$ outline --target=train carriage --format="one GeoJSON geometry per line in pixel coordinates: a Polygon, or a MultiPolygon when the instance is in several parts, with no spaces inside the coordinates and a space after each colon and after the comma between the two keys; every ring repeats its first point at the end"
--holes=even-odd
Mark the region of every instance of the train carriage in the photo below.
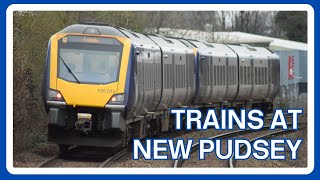
{"type": "Polygon", "coordinates": [[[132,138],[143,138],[149,135],[169,130],[174,126],[169,113],[170,108],[187,108],[194,107],[202,109],[225,106],[238,108],[243,107],[259,107],[269,110],[273,107],[271,101],[277,93],[279,86],[279,58],[273,53],[267,49],[259,47],[228,45],[203,42],[192,40],[171,38],[153,34],[140,34],[123,28],[107,25],[84,23],[69,26],[51,37],[48,47],[43,86],[43,98],[46,109],[49,115],[48,126],[48,140],[60,145],[61,151],[71,145],[78,145],[112,147],[126,146],[132,138]]]}
{"type": "Polygon", "coordinates": [[[238,45],[228,45],[238,55],[239,63],[239,90],[235,101],[269,101],[273,99],[278,91],[279,87],[275,84],[274,85],[275,81],[270,80],[279,75],[276,74],[280,71],[279,66],[274,66],[272,61],[277,61],[279,64],[279,60],[278,56],[271,51],[265,48],[257,47],[253,47],[246,45],[236,46],[238,45]]]}
{"type": "Polygon", "coordinates": [[[206,43],[192,40],[190,40],[195,47],[199,49],[199,93],[195,98],[195,104],[210,104],[226,102],[232,102],[237,94],[238,63],[237,55],[230,48],[225,45],[221,44],[206,43]]]}

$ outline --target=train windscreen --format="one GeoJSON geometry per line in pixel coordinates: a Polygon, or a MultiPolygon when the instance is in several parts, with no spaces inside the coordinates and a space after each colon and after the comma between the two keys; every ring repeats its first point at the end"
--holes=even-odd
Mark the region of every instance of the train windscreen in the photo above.
{"type": "Polygon", "coordinates": [[[79,36],[68,36],[59,40],[58,65],[58,74],[59,78],[63,79],[70,82],[74,82],[82,84],[106,84],[118,81],[119,71],[121,62],[121,58],[123,46],[119,41],[113,38],[102,38],[79,36]]]}

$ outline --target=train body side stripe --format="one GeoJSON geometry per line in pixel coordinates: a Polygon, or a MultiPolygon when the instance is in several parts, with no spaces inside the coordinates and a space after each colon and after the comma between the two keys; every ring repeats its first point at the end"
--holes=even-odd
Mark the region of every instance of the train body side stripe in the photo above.
{"type": "Polygon", "coordinates": [[[57,79],[57,59],[58,39],[58,35],[54,35],[52,38],[51,45],[50,63],[49,65],[50,69],[50,88],[52,89],[56,89],[57,87],[57,83],[56,85],[57,79]]]}
{"type": "Polygon", "coordinates": [[[133,64],[135,64],[131,61],[134,61],[134,55],[133,53],[134,49],[132,45],[131,45],[130,49],[130,53],[129,58],[127,70],[125,86],[126,98],[125,103],[127,104],[131,104],[132,99],[134,90],[134,83],[132,79],[134,79],[134,68],[133,64]]]}

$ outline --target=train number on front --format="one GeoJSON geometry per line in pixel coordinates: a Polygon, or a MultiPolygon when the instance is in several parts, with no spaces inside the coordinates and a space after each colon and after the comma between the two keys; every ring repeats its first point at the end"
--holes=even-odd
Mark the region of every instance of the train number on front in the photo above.
{"type": "Polygon", "coordinates": [[[111,89],[98,89],[98,93],[115,93],[115,90],[111,89]]]}

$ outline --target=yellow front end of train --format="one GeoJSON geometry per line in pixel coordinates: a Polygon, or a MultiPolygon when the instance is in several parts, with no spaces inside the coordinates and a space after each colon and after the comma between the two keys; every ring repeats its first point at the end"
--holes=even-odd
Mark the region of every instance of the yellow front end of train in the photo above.
{"type": "Polygon", "coordinates": [[[50,89],[59,91],[66,103],[66,104],[74,107],[78,106],[97,107],[104,107],[114,94],[123,94],[124,90],[129,57],[130,45],[130,40],[126,38],[107,36],[93,36],[74,34],[57,34],[52,37],[51,42],[50,67],[50,89]],[[105,50],[98,46],[105,46],[105,44],[100,44],[103,40],[112,42],[106,42],[112,51],[105,50]],[[120,46],[116,48],[115,46],[120,46]]]}
{"type": "Polygon", "coordinates": [[[62,147],[66,147],[70,145],[77,145],[100,146],[113,147],[121,144],[122,139],[120,138],[125,130],[125,125],[123,116],[126,98],[125,88],[131,45],[130,39],[122,37],[91,34],[69,33],[58,33],[51,37],[49,45],[50,48],[47,59],[47,76],[45,76],[44,86],[45,102],[49,114],[48,131],[48,140],[58,144],[62,147]]]}

